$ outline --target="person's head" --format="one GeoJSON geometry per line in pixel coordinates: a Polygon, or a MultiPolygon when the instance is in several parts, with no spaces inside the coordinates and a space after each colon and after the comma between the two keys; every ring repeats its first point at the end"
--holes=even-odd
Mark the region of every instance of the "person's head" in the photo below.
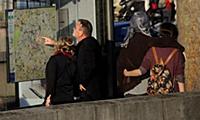
{"type": "Polygon", "coordinates": [[[71,55],[75,54],[74,53],[75,47],[74,49],[74,44],[73,40],[69,37],[61,37],[57,43],[56,48],[56,50],[55,54],[59,53],[63,52],[61,53],[65,52],[66,54],[66,52],[70,54],[71,55]]]}
{"type": "Polygon", "coordinates": [[[134,28],[133,29],[137,32],[141,32],[145,34],[149,34],[150,24],[148,17],[146,13],[142,11],[137,11],[139,12],[135,12],[130,21],[130,26],[134,28]]]}
{"type": "Polygon", "coordinates": [[[177,25],[171,24],[173,23],[165,22],[167,23],[162,23],[160,26],[160,36],[163,37],[170,37],[176,39],[177,39],[178,35],[178,30],[176,26],[177,25]]]}
{"type": "Polygon", "coordinates": [[[79,41],[87,37],[90,37],[92,34],[92,29],[93,31],[92,24],[87,20],[83,19],[79,19],[76,23],[73,30],[73,36],[79,41]]]}

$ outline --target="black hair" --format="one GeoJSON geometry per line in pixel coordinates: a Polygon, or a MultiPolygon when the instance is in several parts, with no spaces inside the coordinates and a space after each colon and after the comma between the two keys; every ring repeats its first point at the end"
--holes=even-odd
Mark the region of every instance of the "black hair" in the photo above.
{"type": "Polygon", "coordinates": [[[83,31],[85,35],[90,36],[92,35],[92,29],[93,31],[92,24],[87,20],[83,19],[79,19],[78,22],[80,22],[81,26],[82,24],[83,31]]]}
{"type": "Polygon", "coordinates": [[[177,39],[178,35],[178,30],[176,26],[177,25],[171,24],[173,23],[165,22],[167,23],[162,23],[160,26],[160,36],[165,37],[171,37],[175,39],[177,39]]]}

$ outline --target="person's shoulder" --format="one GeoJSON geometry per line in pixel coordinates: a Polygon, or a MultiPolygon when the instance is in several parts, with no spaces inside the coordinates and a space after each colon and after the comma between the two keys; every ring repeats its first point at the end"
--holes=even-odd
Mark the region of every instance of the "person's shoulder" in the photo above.
{"type": "MultiPolygon", "coordinates": [[[[51,59],[55,62],[59,62],[58,63],[62,61],[63,61],[67,62],[72,61],[72,56],[65,55],[61,53],[57,54],[56,54],[52,56],[51,55],[51,59]]],[[[74,58],[73,57],[73,59],[74,59],[74,58]]]]}
{"type": "Polygon", "coordinates": [[[136,32],[135,35],[135,36],[147,38],[151,38],[151,36],[146,34],[144,34],[140,32],[136,32]]]}
{"type": "Polygon", "coordinates": [[[65,57],[62,53],[58,53],[53,55],[49,58],[55,60],[62,58],[66,58],[65,57]]]}
{"type": "Polygon", "coordinates": [[[97,41],[94,37],[90,36],[92,37],[87,37],[85,41],[88,42],[93,42],[97,41]]]}
{"type": "Polygon", "coordinates": [[[152,40],[152,37],[144,34],[140,32],[136,32],[133,37],[134,38],[131,38],[135,40],[133,41],[144,42],[152,40]]]}
{"type": "Polygon", "coordinates": [[[58,56],[56,54],[52,54],[54,55],[51,55],[49,59],[54,59],[58,56]]]}
{"type": "Polygon", "coordinates": [[[56,59],[57,59],[61,56],[58,54],[52,54],[54,55],[50,56],[49,61],[54,61],[55,63],[56,59]]]}
{"type": "Polygon", "coordinates": [[[131,38],[131,41],[135,43],[136,45],[136,43],[139,44],[148,44],[150,41],[151,43],[152,37],[141,33],[142,32],[136,32],[134,36],[134,37],[131,38]]]}
{"type": "Polygon", "coordinates": [[[83,44],[88,45],[92,46],[91,45],[99,44],[97,40],[93,37],[90,37],[86,38],[83,42],[83,44]]]}
{"type": "Polygon", "coordinates": [[[57,56],[54,55],[50,56],[48,61],[47,64],[52,64],[56,63],[56,57],[57,56]]]}

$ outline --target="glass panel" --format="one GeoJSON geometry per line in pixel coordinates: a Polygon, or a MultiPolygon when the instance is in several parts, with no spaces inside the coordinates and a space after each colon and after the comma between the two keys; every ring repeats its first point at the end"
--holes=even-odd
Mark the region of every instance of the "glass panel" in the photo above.
{"type": "Polygon", "coordinates": [[[34,8],[42,7],[46,7],[50,6],[50,2],[52,1],[48,0],[36,0],[38,1],[34,0],[17,0],[13,3],[15,3],[15,8],[18,9],[34,8]]]}

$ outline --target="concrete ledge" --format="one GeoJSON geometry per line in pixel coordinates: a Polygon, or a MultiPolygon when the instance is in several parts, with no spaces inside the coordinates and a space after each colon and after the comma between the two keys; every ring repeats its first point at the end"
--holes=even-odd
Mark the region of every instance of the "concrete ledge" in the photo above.
{"type": "Polygon", "coordinates": [[[52,106],[48,108],[43,107],[39,107],[26,109],[15,110],[0,112],[0,120],[28,120],[26,119],[33,120],[200,120],[200,113],[199,115],[200,107],[200,93],[186,93],[182,94],[177,94],[162,96],[141,96],[118,99],[98,101],[88,102],[84,102],[68,104],[58,105],[52,106]]]}

